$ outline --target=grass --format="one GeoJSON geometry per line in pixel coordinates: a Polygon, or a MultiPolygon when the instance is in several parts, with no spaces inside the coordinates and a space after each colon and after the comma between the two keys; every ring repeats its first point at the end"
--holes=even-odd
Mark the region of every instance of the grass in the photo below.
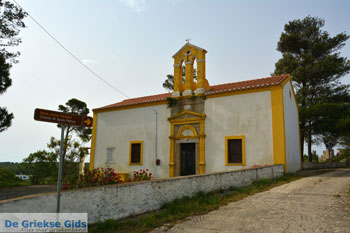
{"type": "Polygon", "coordinates": [[[293,181],[302,177],[302,176],[292,174],[288,174],[276,179],[261,179],[248,186],[239,188],[233,187],[227,190],[223,190],[207,193],[200,192],[192,197],[184,197],[173,201],[165,205],[159,210],[149,213],[143,214],[138,216],[120,220],[108,220],[89,225],[89,232],[95,233],[102,232],[109,233],[118,232],[148,232],[165,224],[169,227],[186,218],[192,216],[205,214],[231,202],[237,201],[259,192],[265,191],[277,186],[293,181]]]}

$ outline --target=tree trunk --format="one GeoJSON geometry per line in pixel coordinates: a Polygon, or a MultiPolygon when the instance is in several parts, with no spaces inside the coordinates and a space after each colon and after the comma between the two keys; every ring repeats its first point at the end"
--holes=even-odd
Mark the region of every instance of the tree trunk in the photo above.
{"type": "Polygon", "coordinates": [[[304,148],[304,135],[301,131],[300,134],[300,147],[301,159],[303,162],[304,148]]]}
{"type": "Polygon", "coordinates": [[[85,161],[85,156],[80,158],[79,167],[79,175],[84,175],[85,161]]]}
{"type": "Polygon", "coordinates": [[[63,155],[63,161],[64,161],[67,149],[68,141],[68,139],[70,131],[70,127],[66,127],[65,130],[66,130],[66,134],[64,140],[63,155]]]}
{"type": "Polygon", "coordinates": [[[332,149],[329,145],[328,150],[328,154],[330,159],[333,158],[333,154],[331,154],[332,149]]]}
{"type": "Polygon", "coordinates": [[[304,144],[305,138],[304,125],[302,129],[302,122],[300,125],[300,147],[301,159],[303,162],[304,150],[304,144]]]}
{"type": "Polygon", "coordinates": [[[309,161],[312,162],[312,137],[311,132],[311,128],[309,125],[308,130],[308,153],[309,161]]]}
{"type": "Polygon", "coordinates": [[[69,134],[71,129],[72,128],[67,126],[65,129],[66,130],[66,134],[64,140],[63,152],[62,161],[62,168],[63,166],[62,175],[62,179],[63,181],[66,176],[67,172],[67,167],[66,158],[65,160],[68,144],[69,134]]]}

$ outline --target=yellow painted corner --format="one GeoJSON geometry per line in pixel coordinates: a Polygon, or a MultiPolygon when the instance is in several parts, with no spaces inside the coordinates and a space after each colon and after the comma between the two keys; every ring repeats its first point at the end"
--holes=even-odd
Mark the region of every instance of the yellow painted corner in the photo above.
{"type": "Polygon", "coordinates": [[[90,156],[90,160],[89,169],[92,170],[94,169],[94,163],[96,140],[96,136],[97,124],[98,114],[96,113],[93,114],[93,119],[92,134],[91,145],[90,156]]]}
{"type": "Polygon", "coordinates": [[[290,76],[280,84],[280,86],[284,87],[284,85],[291,81],[291,77],[290,76]]]}
{"type": "Polygon", "coordinates": [[[274,164],[283,164],[284,166],[285,172],[286,170],[286,157],[285,134],[284,114],[283,93],[283,88],[281,88],[277,89],[271,90],[271,96],[272,118],[272,124],[273,142],[274,164]]]}

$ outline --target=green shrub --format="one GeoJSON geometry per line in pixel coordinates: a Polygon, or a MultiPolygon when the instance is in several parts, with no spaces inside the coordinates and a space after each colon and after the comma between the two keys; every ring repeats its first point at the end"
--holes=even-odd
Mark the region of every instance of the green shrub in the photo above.
{"type": "Polygon", "coordinates": [[[16,175],[7,168],[0,168],[0,187],[16,186],[17,185],[21,182],[21,179],[17,177],[16,176],[16,175]]]}

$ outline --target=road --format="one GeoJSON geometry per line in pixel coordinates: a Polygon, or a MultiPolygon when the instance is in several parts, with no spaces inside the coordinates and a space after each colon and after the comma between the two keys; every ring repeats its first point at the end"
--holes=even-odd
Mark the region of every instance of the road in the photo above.
{"type": "Polygon", "coordinates": [[[177,224],[169,229],[164,226],[153,231],[154,233],[163,232],[199,233],[230,232],[246,233],[250,232],[255,233],[263,232],[270,233],[279,232],[288,233],[311,232],[327,232],[332,233],[337,232],[350,233],[350,196],[347,192],[350,185],[350,169],[340,169],[325,174],[308,177],[286,184],[279,186],[267,191],[250,196],[242,200],[231,203],[205,215],[192,217],[185,221],[177,224]]]}
{"type": "Polygon", "coordinates": [[[41,193],[50,192],[56,192],[57,190],[57,185],[32,185],[30,186],[19,186],[3,188],[0,188],[0,200],[10,199],[13,198],[29,195],[41,193]]]}

